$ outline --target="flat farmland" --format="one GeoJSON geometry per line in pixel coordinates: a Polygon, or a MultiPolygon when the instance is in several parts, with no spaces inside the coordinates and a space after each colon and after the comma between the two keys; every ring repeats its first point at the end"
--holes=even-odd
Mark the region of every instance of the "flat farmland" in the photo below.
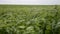
{"type": "Polygon", "coordinates": [[[0,34],[60,34],[60,6],[58,5],[0,5],[0,34]]]}

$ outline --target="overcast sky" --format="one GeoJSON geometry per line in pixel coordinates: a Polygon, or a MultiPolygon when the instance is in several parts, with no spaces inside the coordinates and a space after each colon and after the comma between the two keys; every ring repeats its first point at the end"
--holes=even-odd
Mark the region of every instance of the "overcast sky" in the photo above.
{"type": "Polygon", "coordinates": [[[0,4],[40,4],[38,5],[43,4],[49,4],[47,5],[52,4],[52,5],[59,4],[60,6],[60,0],[0,0],[0,4]]]}

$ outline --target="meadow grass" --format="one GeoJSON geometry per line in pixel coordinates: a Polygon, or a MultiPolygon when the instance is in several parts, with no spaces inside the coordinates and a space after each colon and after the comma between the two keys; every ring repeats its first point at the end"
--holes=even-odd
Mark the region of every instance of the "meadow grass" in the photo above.
{"type": "Polygon", "coordinates": [[[0,34],[60,34],[60,6],[56,5],[0,5],[0,34]]]}

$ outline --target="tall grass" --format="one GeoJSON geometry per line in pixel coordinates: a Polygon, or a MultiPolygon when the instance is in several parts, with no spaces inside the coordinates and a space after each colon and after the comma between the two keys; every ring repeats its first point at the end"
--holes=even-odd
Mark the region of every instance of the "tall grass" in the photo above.
{"type": "Polygon", "coordinates": [[[7,5],[3,6],[5,5],[0,5],[0,34],[60,34],[60,7],[59,9],[60,6],[11,6],[7,5]]]}

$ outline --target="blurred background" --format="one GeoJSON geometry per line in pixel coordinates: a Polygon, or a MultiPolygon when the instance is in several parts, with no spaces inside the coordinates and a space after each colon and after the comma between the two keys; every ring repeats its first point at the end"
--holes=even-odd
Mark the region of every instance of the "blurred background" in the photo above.
{"type": "Polygon", "coordinates": [[[0,4],[14,4],[21,5],[19,4],[24,5],[60,5],[60,0],[0,0],[0,4]]]}

